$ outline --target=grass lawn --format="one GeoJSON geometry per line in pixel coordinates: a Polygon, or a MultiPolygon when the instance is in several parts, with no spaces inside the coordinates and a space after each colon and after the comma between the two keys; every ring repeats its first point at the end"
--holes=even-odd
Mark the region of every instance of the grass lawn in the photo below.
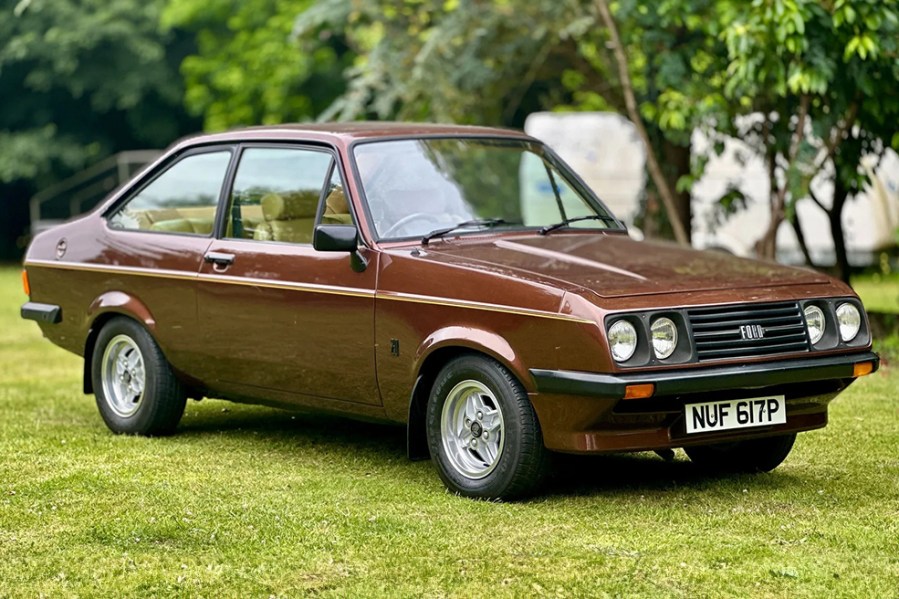
{"type": "Polygon", "coordinates": [[[892,273],[888,275],[877,274],[854,277],[852,281],[853,288],[863,300],[866,310],[871,311],[891,313],[899,313],[899,273],[892,273]]]}
{"type": "Polygon", "coordinates": [[[0,597],[73,596],[108,597],[177,595],[214,597],[365,596],[628,596],[897,597],[899,590],[899,377],[894,366],[858,382],[832,405],[831,424],[824,430],[802,434],[786,463],[772,474],[718,478],[700,476],[681,452],[671,464],[651,454],[564,459],[540,498],[510,505],[462,499],[446,494],[430,463],[406,461],[402,429],[212,401],[190,402],[177,436],[159,439],[113,436],[102,424],[91,397],[81,395],[81,360],[42,339],[36,324],[19,320],[19,269],[2,268],[0,282],[0,597]]]}

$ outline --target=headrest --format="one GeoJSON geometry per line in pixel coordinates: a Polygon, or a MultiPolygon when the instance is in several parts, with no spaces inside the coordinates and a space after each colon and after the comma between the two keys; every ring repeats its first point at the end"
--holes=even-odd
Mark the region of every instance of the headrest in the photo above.
{"type": "Polygon", "coordinates": [[[340,186],[336,186],[330,193],[326,199],[326,203],[325,214],[345,214],[350,212],[347,200],[345,194],[340,186]]]}
{"type": "Polygon", "coordinates": [[[261,199],[261,204],[263,215],[266,221],[287,220],[306,218],[315,218],[319,196],[318,191],[304,190],[303,191],[289,192],[279,194],[272,192],[265,194],[261,199]]]}

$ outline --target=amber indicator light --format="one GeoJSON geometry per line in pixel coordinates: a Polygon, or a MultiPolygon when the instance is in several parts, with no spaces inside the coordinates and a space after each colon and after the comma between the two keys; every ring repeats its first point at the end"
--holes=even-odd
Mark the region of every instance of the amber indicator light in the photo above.
{"type": "Polygon", "coordinates": [[[853,370],[853,377],[859,377],[864,376],[870,374],[873,370],[873,362],[862,362],[854,365],[853,370]]]}
{"type": "Polygon", "coordinates": [[[654,392],[654,384],[651,383],[647,384],[640,384],[626,385],[624,399],[639,399],[651,397],[654,392]]]}
{"type": "Polygon", "coordinates": [[[22,272],[22,281],[25,294],[30,298],[31,293],[29,281],[27,271],[23,269],[22,272]]]}

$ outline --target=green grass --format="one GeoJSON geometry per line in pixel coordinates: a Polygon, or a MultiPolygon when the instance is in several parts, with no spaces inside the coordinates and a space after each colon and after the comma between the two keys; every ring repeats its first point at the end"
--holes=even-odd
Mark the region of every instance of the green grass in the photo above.
{"type": "Polygon", "coordinates": [[[367,596],[625,596],[896,597],[899,592],[899,409],[896,372],[882,372],[859,381],[833,404],[828,428],[802,435],[784,466],[768,475],[715,478],[700,476],[680,452],[672,464],[648,454],[563,460],[542,496],[527,502],[504,504],[459,499],[446,493],[429,463],[406,461],[402,429],[212,401],[190,402],[177,436],[159,439],[114,436],[104,428],[91,398],[80,394],[80,360],[42,340],[36,325],[17,318],[22,297],[16,268],[0,271],[0,596],[111,596],[281,597],[314,594],[328,597],[367,596]]]}
{"type": "Polygon", "coordinates": [[[892,273],[887,275],[879,274],[871,274],[852,278],[852,286],[862,299],[867,311],[873,312],[899,313],[899,273],[892,273]]]}

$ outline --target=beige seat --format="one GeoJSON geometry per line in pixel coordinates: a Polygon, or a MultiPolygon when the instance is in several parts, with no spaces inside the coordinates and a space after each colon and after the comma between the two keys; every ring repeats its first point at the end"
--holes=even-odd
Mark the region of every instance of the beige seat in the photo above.
{"type": "MultiPolygon", "coordinates": [[[[261,205],[241,205],[240,208],[242,229],[242,233],[241,237],[245,239],[253,239],[255,231],[264,220],[262,213],[261,205]]],[[[225,238],[234,238],[234,222],[232,218],[227,218],[226,222],[225,238]]]]}
{"type": "Polygon", "coordinates": [[[265,221],[256,227],[253,238],[257,240],[290,242],[295,243],[311,243],[319,195],[317,191],[305,190],[280,194],[272,192],[265,195],[261,198],[262,213],[265,221]]]}
{"type": "Polygon", "coordinates": [[[212,233],[214,223],[212,219],[196,218],[177,218],[173,219],[165,220],[155,222],[149,226],[149,230],[154,231],[185,233],[208,235],[212,233]]]}
{"type": "Polygon", "coordinates": [[[345,194],[340,186],[335,186],[326,199],[325,204],[325,208],[322,219],[322,223],[327,224],[353,224],[352,217],[345,194]]]}
{"type": "Polygon", "coordinates": [[[132,219],[137,224],[132,227],[144,230],[152,230],[152,226],[156,223],[184,218],[178,210],[173,208],[131,211],[127,208],[121,212],[123,216],[128,219],[132,219]]]}
{"type": "Polygon", "coordinates": [[[133,212],[123,211],[125,215],[137,224],[133,228],[155,231],[185,233],[208,235],[212,233],[214,222],[215,206],[202,206],[198,207],[164,208],[137,211],[133,212]]]}

